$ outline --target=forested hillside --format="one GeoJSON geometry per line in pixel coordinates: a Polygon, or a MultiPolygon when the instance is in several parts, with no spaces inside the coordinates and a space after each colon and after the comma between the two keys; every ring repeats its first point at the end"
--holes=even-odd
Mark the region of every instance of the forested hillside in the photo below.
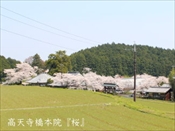
{"type": "MultiPolygon", "coordinates": [[[[109,75],[113,76],[117,74],[124,75],[132,76],[133,74],[133,59],[134,59],[132,50],[134,46],[123,44],[117,44],[113,43],[111,44],[107,44],[99,45],[98,47],[94,47],[89,49],[82,50],[71,55],[70,58],[71,56],[72,69],[75,71],[82,71],[83,67],[88,67],[90,68],[98,74],[103,75],[109,75]]],[[[136,46],[137,50],[136,54],[137,64],[136,66],[137,70],[137,74],[147,73],[148,74],[155,76],[168,76],[172,68],[173,62],[175,58],[175,50],[166,49],[158,48],[159,47],[154,48],[149,46],[137,45],[136,46]]]]}

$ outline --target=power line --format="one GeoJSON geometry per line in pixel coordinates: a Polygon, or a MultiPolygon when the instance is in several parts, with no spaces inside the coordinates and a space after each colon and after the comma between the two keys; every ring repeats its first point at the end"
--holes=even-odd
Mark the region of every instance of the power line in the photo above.
{"type": "Polygon", "coordinates": [[[55,46],[63,48],[74,51],[76,50],[69,48],[61,46],[51,43],[40,40],[32,37],[27,36],[14,32],[1,28],[0,29],[3,31],[5,31],[9,33],[17,35],[23,37],[33,40],[43,43],[55,46]]]}
{"type": "Polygon", "coordinates": [[[34,26],[24,22],[18,20],[2,14],[0,15],[4,17],[12,20],[26,25],[40,30],[50,33],[56,35],[66,38],[77,41],[90,44],[93,45],[95,45],[88,42],[86,42],[79,40],[69,37],[55,33],[41,28],[34,26]]]}
{"type": "Polygon", "coordinates": [[[4,7],[0,6],[1,8],[13,13],[25,18],[35,22],[43,25],[51,28],[65,33],[73,36],[78,37],[82,39],[87,40],[93,42],[100,43],[101,45],[101,42],[96,41],[86,38],[83,37],[78,35],[73,34],[63,30],[57,28],[49,25],[36,20],[23,15],[11,10],[4,7]]]}

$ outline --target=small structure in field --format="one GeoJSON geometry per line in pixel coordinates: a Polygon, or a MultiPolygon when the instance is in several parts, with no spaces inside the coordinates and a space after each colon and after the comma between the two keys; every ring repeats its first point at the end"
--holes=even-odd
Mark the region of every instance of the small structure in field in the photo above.
{"type": "Polygon", "coordinates": [[[25,86],[26,86],[30,84],[26,82],[22,82],[22,85],[25,86]]]}
{"type": "Polygon", "coordinates": [[[113,94],[115,95],[116,93],[116,89],[118,89],[118,85],[117,85],[113,83],[105,83],[103,84],[104,88],[104,91],[103,89],[104,93],[108,93],[113,94]]]}
{"type": "Polygon", "coordinates": [[[28,81],[26,82],[29,83],[31,85],[38,85],[43,86],[47,85],[48,78],[49,79],[53,78],[53,77],[45,73],[43,73],[39,75],[28,81]]]}
{"type": "Polygon", "coordinates": [[[151,87],[147,89],[144,90],[145,97],[150,98],[156,99],[169,100],[171,99],[171,91],[172,91],[171,87],[167,87],[163,86],[164,87],[151,87]]]}

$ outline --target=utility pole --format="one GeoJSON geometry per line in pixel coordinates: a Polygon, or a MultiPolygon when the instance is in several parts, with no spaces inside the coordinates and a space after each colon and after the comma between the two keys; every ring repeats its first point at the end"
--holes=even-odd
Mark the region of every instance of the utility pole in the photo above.
{"type": "MultiPolygon", "coordinates": [[[[134,63],[133,61],[134,69],[133,68],[134,71],[134,88],[133,99],[135,103],[136,99],[136,45],[134,41],[134,48],[132,50],[134,54],[134,63]]],[[[124,49],[127,50],[129,49],[124,49]]]]}
{"type": "Polygon", "coordinates": [[[173,100],[172,98],[173,102],[175,99],[174,100],[175,96],[175,88],[174,86],[173,88],[173,84],[175,87],[175,69],[175,65],[172,66],[173,72],[173,80],[174,84],[173,83],[172,85],[172,89],[173,93],[172,92],[173,96],[172,94],[173,98],[172,96],[173,100]]]}
{"type": "Polygon", "coordinates": [[[136,46],[134,41],[134,51],[133,49],[134,53],[134,96],[133,99],[135,103],[136,100],[136,46]]]}

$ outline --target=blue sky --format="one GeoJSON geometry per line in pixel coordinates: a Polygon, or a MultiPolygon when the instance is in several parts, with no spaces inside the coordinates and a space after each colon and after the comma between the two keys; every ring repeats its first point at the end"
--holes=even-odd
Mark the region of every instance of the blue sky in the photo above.
{"type": "Polygon", "coordinates": [[[109,1],[111,2],[103,1],[82,1],[84,2],[76,1],[65,1],[67,2],[59,1],[39,1],[35,2],[33,1],[23,2],[1,1],[1,11],[1,55],[23,61],[27,58],[38,53],[44,61],[47,59],[49,54],[54,53],[60,50],[66,50],[67,55],[69,55],[80,50],[107,43],[123,43],[132,45],[134,40],[138,45],[148,45],[154,47],[159,47],[167,49],[174,49],[174,2],[172,1],[164,2],[166,1],[144,1],[140,2],[134,1],[109,1]],[[20,14],[53,27],[55,28],[48,27],[28,19],[4,9],[6,8],[20,14]],[[13,34],[16,33],[32,38],[32,39],[13,34]],[[38,28],[34,28],[22,23],[26,23],[38,28]],[[75,35],[82,36],[77,38],[75,35]],[[13,32],[13,33],[6,32],[8,31],[13,32]]]}

